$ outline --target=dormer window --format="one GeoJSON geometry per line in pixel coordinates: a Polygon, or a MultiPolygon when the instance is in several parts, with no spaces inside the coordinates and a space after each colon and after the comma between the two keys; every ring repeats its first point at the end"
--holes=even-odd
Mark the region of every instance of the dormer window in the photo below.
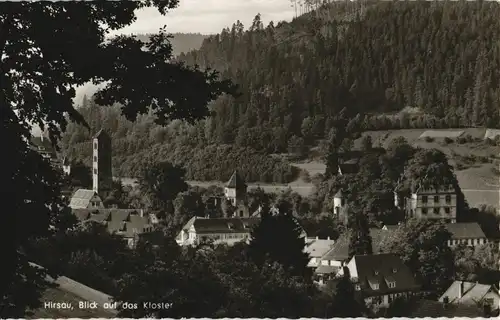
{"type": "Polygon", "coordinates": [[[396,283],[393,281],[389,282],[388,283],[388,288],[395,288],[396,287],[396,283]]]}
{"type": "Polygon", "coordinates": [[[361,289],[360,285],[359,284],[355,284],[355,289],[356,291],[360,291],[361,289]]]}
{"type": "Polygon", "coordinates": [[[377,275],[379,274],[378,270],[374,270],[374,274],[377,275]]]}
{"type": "Polygon", "coordinates": [[[392,271],[394,273],[398,272],[397,271],[397,268],[393,268],[392,271]]]}
{"type": "Polygon", "coordinates": [[[228,223],[228,229],[232,229],[233,228],[232,224],[228,223]]]}
{"type": "Polygon", "coordinates": [[[372,285],[372,289],[375,290],[379,290],[379,284],[377,283],[373,283],[372,285]]]}

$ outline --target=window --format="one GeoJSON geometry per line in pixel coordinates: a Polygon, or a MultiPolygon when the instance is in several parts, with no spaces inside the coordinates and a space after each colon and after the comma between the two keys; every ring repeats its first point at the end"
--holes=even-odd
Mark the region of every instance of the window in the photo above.
{"type": "Polygon", "coordinates": [[[426,196],[422,196],[422,201],[423,203],[427,203],[428,201],[428,197],[426,196]]]}
{"type": "Polygon", "coordinates": [[[398,272],[397,271],[397,268],[393,268],[392,271],[394,273],[398,272]]]}
{"type": "Polygon", "coordinates": [[[445,199],[446,203],[451,203],[451,196],[450,195],[446,195],[445,199]]]}
{"type": "Polygon", "coordinates": [[[379,274],[378,270],[374,270],[374,274],[377,275],[379,274]]]}
{"type": "Polygon", "coordinates": [[[396,283],[393,281],[389,282],[388,283],[388,287],[391,288],[395,288],[396,287],[396,283]]]}
{"type": "Polygon", "coordinates": [[[451,208],[447,207],[444,209],[446,214],[449,214],[450,213],[450,209],[451,208]]]}
{"type": "Polygon", "coordinates": [[[379,284],[377,283],[373,283],[372,287],[374,291],[375,290],[379,290],[379,284]]]}
{"type": "Polygon", "coordinates": [[[98,171],[95,167],[94,170],[94,174],[98,174],[98,171]]]}
{"type": "Polygon", "coordinates": [[[439,208],[433,208],[433,213],[435,214],[439,214],[439,208]]]}
{"type": "Polygon", "coordinates": [[[355,289],[356,291],[360,291],[361,289],[359,284],[355,284],[355,289]]]}
{"type": "Polygon", "coordinates": [[[98,144],[96,143],[94,143],[94,149],[97,149],[98,148],[98,144]]]}
{"type": "Polygon", "coordinates": [[[422,214],[427,214],[428,212],[427,208],[422,208],[422,214]]]}
{"type": "Polygon", "coordinates": [[[439,202],[439,196],[434,196],[434,202],[437,203],[439,202]]]}
{"type": "Polygon", "coordinates": [[[94,162],[97,162],[97,156],[94,156],[93,159],[94,162]]]}
{"type": "Polygon", "coordinates": [[[244,213],[243,210],[240,210],[240,217],[243,217],[244,213]]]}

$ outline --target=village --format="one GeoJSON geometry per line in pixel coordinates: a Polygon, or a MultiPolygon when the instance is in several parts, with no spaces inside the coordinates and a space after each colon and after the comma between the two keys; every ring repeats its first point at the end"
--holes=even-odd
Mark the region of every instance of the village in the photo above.
{"type": "MultiPolygon", "coordinates": [[[[296,218],[296,224],[304,243],[304,252],[310,257],[307,267],[311,269],[315,283],[320,287],[327,287],[346,274],[350,275],[357,293],[361,295],[366,303],[380,307],[388,307],[396,298],[417,296],[423,292],[419,281],[406,263],[396,254],[384,250],[388,240],[396,234],[404,222],[383,225],[379,228],[369,227],[371,253],[352,256],[350,248],[350,230],[346,230],[337,239],[310,237],[296,218]]],[[[259,204],[257,210],[251,211],[247,194],[248,186],[236,169],[225,185],[223,197],[209,197],[204,214],[191,217],[176,234],[175,241],[181,247],[195,246],[207,242],[217,245],[232,245],[250,242],[252,231],[260,222],[263,215],[273,215],[288,214],[280,211],[279,205],[259,204]],[[222,217],[215,217],[215,213],[223,202],[227,204],[222,217]]],[[[94,137],[92,143],[93,148],[92,189],[79,189],[66,195],[70,196],[69,206],[79,222],[93,221],[104,225],[109,233],[120,235],[131,249],[136,246],[141,236],[149,233],[162,224],[161,218],[143,208],[119,208],[115,206],[105,207],[102,194],[112,183],[112,140],[102,128],[94,137]]],[[[427,175],[419,181],[409,181],[410,191],[404,194],[405,177],[404,173],[394,187],[393,198],[394,206],[403,212],[405,219],[423,220],[442,225],[451,236],[446,243],[451,248],[462,246],[474,249],[492,242],[498,247],[498,239],[487,237],[478,222],[462,222],[456,217],[459,210],[459,190],[451,183],[439,185],[429,184],[427,175]]],[[[418,317],[435,316],[435,311],[444,316],[491,316],[498,312],[500,301],[498,286],[494,284],[485,284],[455,279],[445,292],[434,300],[422,299],[407,316],[418,317]]],[[[330,214],[348,225],[350,217],[348,213],[349,203],[348,190],[338,189],[333,198],[333,210],[330,214]]],[[[71,161],[64,157],[59,161],[56,154],[38,141],[32,146],[52,162],[54,166],[67,175],[71,173],[71,161]]],[[[338,175],[349,175],[359,169],[356,161],[348,161],[338,166],[338,175]]]]}

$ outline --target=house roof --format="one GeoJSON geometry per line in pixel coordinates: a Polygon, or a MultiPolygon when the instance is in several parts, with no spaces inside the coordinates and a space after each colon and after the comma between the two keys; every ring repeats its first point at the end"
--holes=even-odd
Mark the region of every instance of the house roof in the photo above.
{"type": "Polygon", "coordinates": [[[100,129],[94,136],[93,138],[95,139],[98,138],[105,137],[109,137],[109,136],[105,130],[104,129],[100,129]]]}
{"type": "Polygon", "coordinates": [[[408,317],[415,318],[423,318],[428,317],[435,318],[442,317],[446,318],[463,317],[475,318],[485,316],[482,310],[476,306],[463,305],[459,304],[444,304],[442,302],[424,299],[415,302],[410,308],[408,315],[408,317]]]}
{"type": "Polygon", "coordinates": [[[241,176],[239,174],[237,170],[235,170],[226,185],[227,188],[234,188],[238,189],[241,188],[245,188],[247,187],[245,182],[241,176]]]}
{"type": "Polygon", "coordinates": [[[351,159],[339,164],[339,168],[343,175],[344,174],[354,174],[358,172],[359,166],[359,159],[351,159]]]}
{"type": "Polygon", "coordinates": [[[315,273],[318,274],[337,274],[338,270],[339,272],[339,267],[334,266],[330,266],[320,265],[315,269],[315,273]]]}
{"type": "Polygon", "coordinates": [[[358,284],[360,285],[362,293],[368,296],[374,296],[383,295],[391,293],[404,292],[417,290],[419,287],[411,271],[396,254],[374,254],[372,255],[355,255],[348,264],[354,263],[358,274],[358,284]],[[395,287],[389,289],[388,282],[395,281],[395,287]],[[375,289],[374,284],[378,284],[379,288],[375,289]]]}
{"type": "Polygon", "coordinates": [[[475,239],[486,238],[484,233],[479,224],[475,222],[469,223],[452,223],[446,224],[446,228],[452,235],[452,239],[475,239]]]}
{"type": "Polygon", "coordinates": [[[186,224],[183,228],[183,230],[189,229],[193,225],[197,234],[201,234],[205,233],[209,234],[214,233],[249,233],[253,226],[260,222],[260,218],[215,218],[193,217],[186,224]]]}
{"type": "Polygon", "coordinates": [[[78,219],[80,221],[93,221],[105,224],[110,234],[115,232],[126,237],[132,237],[136,234],[147,232],[152,226],[149,216],[141,216],[139,213],[140,209],[73,209],[72,211],[78,219]]]}
{"type": "Polygon", "coordinates": [[[309,254],[311,258],[319,258],[325,255],[332,247],[335,242],[334,240],[316,239],[311,239],[313,240],[308,240],[307,244],[306,242],[305,252],[309,254]]]}
{"type": "Polygon", "coordinates": [[[341,198],[343,197],[343,193],[342,189],[339,189],[335,195],[334,194],[334,198],[341,198]]]}
{"type": "Polygon", "coordinates": [[[454,281],[452,284],[440,298],[439,301],[443,302],[444,298],[448,297],[450,303],[457,303],[471,305],[476,305],[477,302],[482,300],[487,293],[491,291],[498,293],[493,285],[489,285],[469,282],[463,281],[454,281]],[[462,297],[460,299],[460,286],[463,285],[462,297]]]}
{"type": "MultiPolygon", "coordinates": [[[[331,247],[331,248],[322,258],[322,260],[329,260],[344,261],[349,258],[349,231],[340,235],[340,236],[331,247]]],[[[372,239],[372,250],[375,254],[381,250],[380,246],[386,237],[391,235],[391,231],[374,228],[370,228],[370,235],[372,239]]]]}
{"type": "Polygon", "coordinates": [[[86,208],[89,204],[90,200],[95,196],[98,194],[93,190],[85,189],[78,189],[71,198],[69,206],[73,208],[86,208]]]}

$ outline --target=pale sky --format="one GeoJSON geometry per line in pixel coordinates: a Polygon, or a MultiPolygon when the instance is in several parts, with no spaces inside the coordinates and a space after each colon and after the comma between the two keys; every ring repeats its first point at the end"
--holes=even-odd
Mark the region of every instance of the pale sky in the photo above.
{"type": "MultiPolygon", "coordinates": [[[[154,33],[166,24],[168,33],[190,33],[213,34],[220,33],[223,28],[230,27],[238,20],[242,22],[246,30],[251,24],[255,16],[259,13],[261,14],[261,19],[265,26],[271,21],[278,22],[284,20],[290,21],[294,16],[295,12],[291,4],[290,0],[180,0],[179,6],[163,16],[154,8],[148,8],[137,11],[137,20],[129,26],[111,33],[111,35],[121,34],[154,33]]],[[[84,94],[92,94],[96,91],[96,87],[90,83],[84,85],[76,88],[76,93],[75,102],[81,101],[84,94]]],[[[34,127],[34,133],[39,135],[39,130],[34,127]]]]}
{"type": "Polygon", "coordinates": [[[178,32],[185,33],[193,33],[212,34],[219,33],[225,27],[229,27],[239,19],[244,25],[246,30],[251,25],[253,18],[259,13],[261,13],[261,18],[265,26],[271,21],[278,22],[282,20],[291,20],[294,15],[294,10],[291,6],[290,0],[180,0],[179,6],[171,11],[165,16],[161,16],[156,9],[152,8],[143,9],[137,12],[137,21],[131,25],[118,31],[113,32],[114,34],[121,33],[129,34],[132,33],[147,33],[156,32],[165,25],[167,25],[167,32],[174,33],[178,32]]]}

